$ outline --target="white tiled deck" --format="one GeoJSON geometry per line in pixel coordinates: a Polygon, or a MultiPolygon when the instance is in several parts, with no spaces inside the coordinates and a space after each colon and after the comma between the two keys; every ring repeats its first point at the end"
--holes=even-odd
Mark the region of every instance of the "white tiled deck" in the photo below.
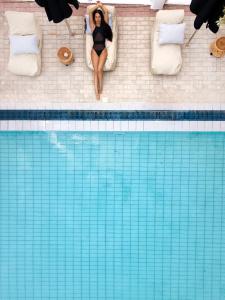
{"type": "MultiPolygon", "coordinates": [[[[96,103],[92,81],[92,72],[86,67],[84,54],[85,50],[83,16],[73,16],[70,21],[77,34],[74,38],[69,38],[64,24],[53,24],[48,22],[45,14],[39,11],[36,14],[42,27],[44,36],[42,70],[41,75],[35,78],[20,77],[10,74],[7,70],[7,64],[9,49],[7,34],[7,25],[4,19],[2,10],[0,17],[0,100],[0,109],[9,108],[66,108],[93,107],[94,103],[98,107],[105,106],[120,108],[126,107],[133,107],[137,104],[143,108],[152,108],[156,105],[162,108],[175,108],[208,107],[220,108],[225,106],[225,58],[217,59],[209,55],[209,44],[217,37],[203,27],[197,34],[188,48],[183,48],[183,68],[177,76],[153,76],[150,72],[150,34],[154,19],[154,16],[118,16],[119,27],[118,60],[116,70],[109,73],[105,73],[104,90],[101,103],[96,103]],[[59,63],[56,56],[57,49],[63,45],[71,47],[74,52],[76,61],[73,65],[66,67],[59,63]]],[[[184,18],[187,25],[186,37],[189,37],[193,30],[193,16],[188,15],[184,18]]],[[[221,29],[218,36],[225,35],[225,29],[221,29]]]]}

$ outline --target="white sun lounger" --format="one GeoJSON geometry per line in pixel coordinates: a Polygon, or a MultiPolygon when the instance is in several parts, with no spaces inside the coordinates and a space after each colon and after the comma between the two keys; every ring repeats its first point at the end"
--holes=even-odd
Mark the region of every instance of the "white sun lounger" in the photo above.
{"type": "MultiPolygon", "coordinates": [[[[114,70],[116,66],[117,56],[117,48],[118,28],[115,8],[116,7],[107,5],[106,7],[108,8],[109,12],[112,16],[112,26],[113,38],[112,42],[111,42],[107,40],[106,42],[106,46],[108,53],[107,59],[104,67],[104,71],[110,71],[114,70]]],[[[93,70],[93,68],[91,58],[91,51],[93,47],[93,39],[91,34],[86,33],[86,62],[88,67],[92,70],[93,70]]],[[[87,14],[89,14],[89,10],[94,6],[92,5],[91,5],[87,7],[87,14]]]]}
{"type": "Polygon", "coordinates": [[[159,37],[159,27],[160,23],[169,24],[175,24],[182,23],[184,18],[184,9],[178,9],[176,10],[162,10],[157,12],[155,19],[155,23],[152,30],[151,43],[151,70],[152,74],[163,75],[176,75],[180,70],[182,66],[182,59],[181,46],[176,44],[159,45],[158,41],[159,37]]]}
{"type": "Polygon", "coordinates": [[[10,52],[8,66],[8,70],[12,73],[16,75],[31,76],[36,76],[40,74],[41,70],[41,58],[42,38],[42,34],[39,26],[33,13],[26,12],[6,11],[5,14],[9,27],[9,35],[21,35],[19,36],[28,35],[36,35],[38,39],[38,45],[40,52],[37,54],[20,54],[14,55],[10,52]]]}

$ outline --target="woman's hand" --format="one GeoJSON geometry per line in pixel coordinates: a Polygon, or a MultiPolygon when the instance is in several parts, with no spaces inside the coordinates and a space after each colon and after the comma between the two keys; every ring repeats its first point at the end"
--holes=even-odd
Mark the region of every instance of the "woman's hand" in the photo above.
{"type": "Polygon", "coordinates": [[[102,3],[99,1],[97,1],[97,7],[103,8],[102,7],[102,3]]]}

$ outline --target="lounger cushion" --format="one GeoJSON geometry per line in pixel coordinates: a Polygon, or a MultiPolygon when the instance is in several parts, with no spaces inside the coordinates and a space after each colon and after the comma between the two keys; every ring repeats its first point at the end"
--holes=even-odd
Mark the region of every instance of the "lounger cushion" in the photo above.
{"type": "MultiPolygon", "coordinates": [[[[117,56],[117,45],[118,31],[116,15],[116,11],[114,6],[111,6],[107,5],[109,12],[112,16],[112,26],[113,38],[112,42],[106,40],[106,46],[108,53],[107,59],[105,64],[104,67],[104,71],[109,71],[114,70],[116,66],[117,56]]],[[[93,68],[91,58],[91,51],[93,47],[93,39],[91,34],[86,34],[86,59],[87,65],[89,68],[93,70],[93,68]]],[[[92,5],[91,5],[87,7],[87,13],[88,15],[90,8],[91,10],[92,5]]]]}
{"type": "Polygon", "coordinates": [[[184,10],[182,9],[178,9],[174,10],[162,10],[158,11],[156,15],[155,20],[156,23],[173,24],[178,24],[183,22],[184,16],[184,10]]]}
{"type": "Polygon", "coordinates": [[[155,23],[153,27],[151,42],[152,40],[151,55],[151,71],[153,74],[164,75],[176,75],[180,71],[182,64],[181,48],[180,45],[174,44],[159,45],[159,26],[161,23],[168,24],[178,24],[183,22],[184,16],[184,10],[162,10],[164,11],[159,11],[156,15],[155,23]]]}
{"type": "Polygon", "coordinates": [[[41,66],[41,60],[40,56],[33,54],[21,54],[19,55],[15,55],[11,56],[8,65],[8,70],[12,73],[16,75],[31,76],[35,76],[39,74],[40,74],[41,66]]]}
{"type": "Polygon", "coordinates": [[[25,12],[10,11],[6,11],[5,14],[7,20],[9,25],[9,34],[12,35],[24,35],[35,34],[36,32],[36,22],[35,17],[33,13],[25,12]]]}
{"type": "Polygon", "coordinates": [[[41,70],[41,57],[42,39],[42,35],[41,30],[37,23],[37,22],[33,13],[16,12],[10,11],[6,11],[5,15],[8,21],[10,35],[36,35],[38,40],[38,44],[39,54],[18,54],[14,55],[11,50],[10,52],[8,66],[8,70],[12,73],[16,75],[31,76],[36,76],[40,74],[41,70]]]}

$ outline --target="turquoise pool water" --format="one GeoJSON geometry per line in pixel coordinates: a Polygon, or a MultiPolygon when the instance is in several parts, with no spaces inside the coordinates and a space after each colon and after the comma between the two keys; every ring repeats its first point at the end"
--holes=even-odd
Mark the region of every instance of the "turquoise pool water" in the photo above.
{"type": "Polygon", "coordinates": [[[225,204],[225,133],[124,133],[20,132],[0,132],[0,300],[94,299],[159,300],[225,300],[225,204]]]}

